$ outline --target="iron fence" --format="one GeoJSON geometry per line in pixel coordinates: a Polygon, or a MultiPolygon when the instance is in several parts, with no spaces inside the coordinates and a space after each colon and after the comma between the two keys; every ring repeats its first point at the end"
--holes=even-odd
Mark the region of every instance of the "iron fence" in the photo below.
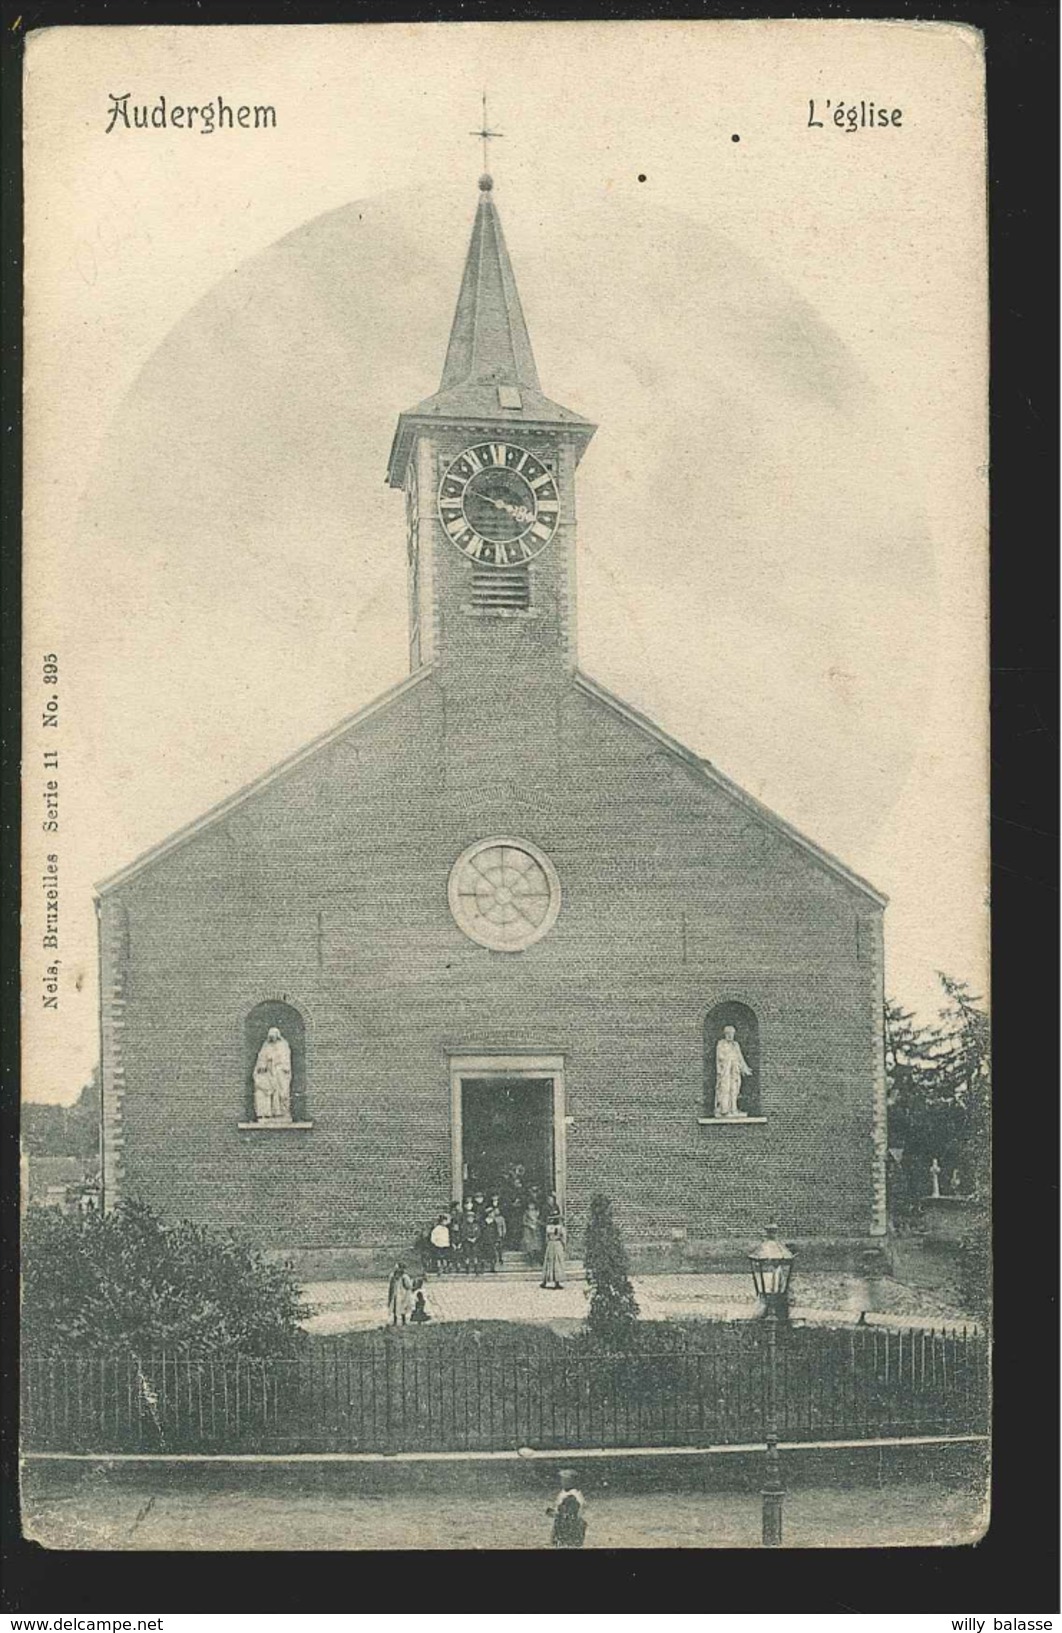
{"type": "MultiPolygon", "coordinates": [[[[630,1354],[594,1354],[573,1343],[553,1347],[477,1338],[425,1345],[415,1330],[358,1335],[358,1343],[320,1343],[291,1359],[193,1355],[25,1357],[22,1369],[22,1445],[28,1451],[137,1452],[372,1452],[724,1445],[762,1441],[766,1351],[760,1326],[742,1322],[630,1354]]],[[[784,1331],[779,1344],[779,1405],[783,1440],[805,1441],[984,1432],[987,1412],[987,1346],[981,1333],[808,1328],[784,1331]]]]}

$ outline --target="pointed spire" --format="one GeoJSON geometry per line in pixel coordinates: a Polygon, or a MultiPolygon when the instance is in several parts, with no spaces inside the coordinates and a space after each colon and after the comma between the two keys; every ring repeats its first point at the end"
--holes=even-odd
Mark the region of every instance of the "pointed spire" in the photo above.
{"type": "Polygon", "coordinates": [[[400,415],[388,464],[388,483],[401,487],[416,434],[427,424],[474,422],[514,428],[518,425],[563,429],[571,440],[578,462],[596,428],[587,418],[550,400],[542,391],[527,328],[496,205],[489,173],[480,177],[480,196],[454,317],[439,391],[400,415]]]}
{"type": "Polygon", "coordinates": [[[541,390],[529,336],[497,208],[492,197],[493,182],[488,173],[480,177],[480,198],[466,261],[439,391],[446,392],[470,382],[505,384],[537,392],[541,390]]]}

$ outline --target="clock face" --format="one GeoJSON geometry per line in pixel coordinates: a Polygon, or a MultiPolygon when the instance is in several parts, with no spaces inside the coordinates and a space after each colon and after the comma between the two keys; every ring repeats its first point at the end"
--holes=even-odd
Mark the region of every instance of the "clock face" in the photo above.
{"type": "Polygon", "coordinates": [[[485,565],[502,567],[522,564],[533,558],[551,542],[559,521],[559,495],[552,473],[536,456],[518,446],[494,440],[469,447],[450,463],[440,482],[438,505],[443,527],[455,546],[470,559],[485,565]]]}
{"type": "Polygon", "coordinates": [[[561,889],[557,872],[549,858],[529,841],[509,838],[493,838],[472,844],[455,862],[449,879],[448,894],[452,914],[459,928],[471,939],[496,951],[518,952],[545,937],[557,919],[561,904],[561,889]]]}

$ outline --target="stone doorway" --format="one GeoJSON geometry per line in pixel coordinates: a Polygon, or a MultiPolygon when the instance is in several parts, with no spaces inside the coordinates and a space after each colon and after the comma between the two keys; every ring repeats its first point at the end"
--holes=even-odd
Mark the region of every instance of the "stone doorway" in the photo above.
{"type": "Polygon", "coordinates": [[[522,1167],[524,1191],[539,1190],[543,1204],[552,1192],[563,1211],[566,1200],[566,1132],[563,1061],[557,1057],[491,1057],[453,1056],[451,1062],[452,1198],[462,1198],[479,1190],[487,1197],[510,1187],[513,1169],[522,1167]]]}

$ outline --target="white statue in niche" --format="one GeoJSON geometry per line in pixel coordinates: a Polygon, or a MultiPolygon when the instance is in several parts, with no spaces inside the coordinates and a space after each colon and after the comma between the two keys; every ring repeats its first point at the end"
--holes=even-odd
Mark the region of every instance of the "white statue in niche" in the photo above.
{"type": "Polygon", "coordinates": [[[715,1117],[720,1118],[742,1117],[748,1115],[738,1110],[738,1101],[743,1079],[752,1076],[752,1070],[746,1061],[732,1025],[726,1025],[716,1047],[716,1059],[717,1073],[715,1095],[715,1117]]]}
{"type": "Polygon", "coordinates": [[[291,1121],[291,1085],[292,1069],[290,1045],[277,1027],[270,1027],[258,1053],[253,1074],[255,1116],[258,1121],[291,1121]]]}

